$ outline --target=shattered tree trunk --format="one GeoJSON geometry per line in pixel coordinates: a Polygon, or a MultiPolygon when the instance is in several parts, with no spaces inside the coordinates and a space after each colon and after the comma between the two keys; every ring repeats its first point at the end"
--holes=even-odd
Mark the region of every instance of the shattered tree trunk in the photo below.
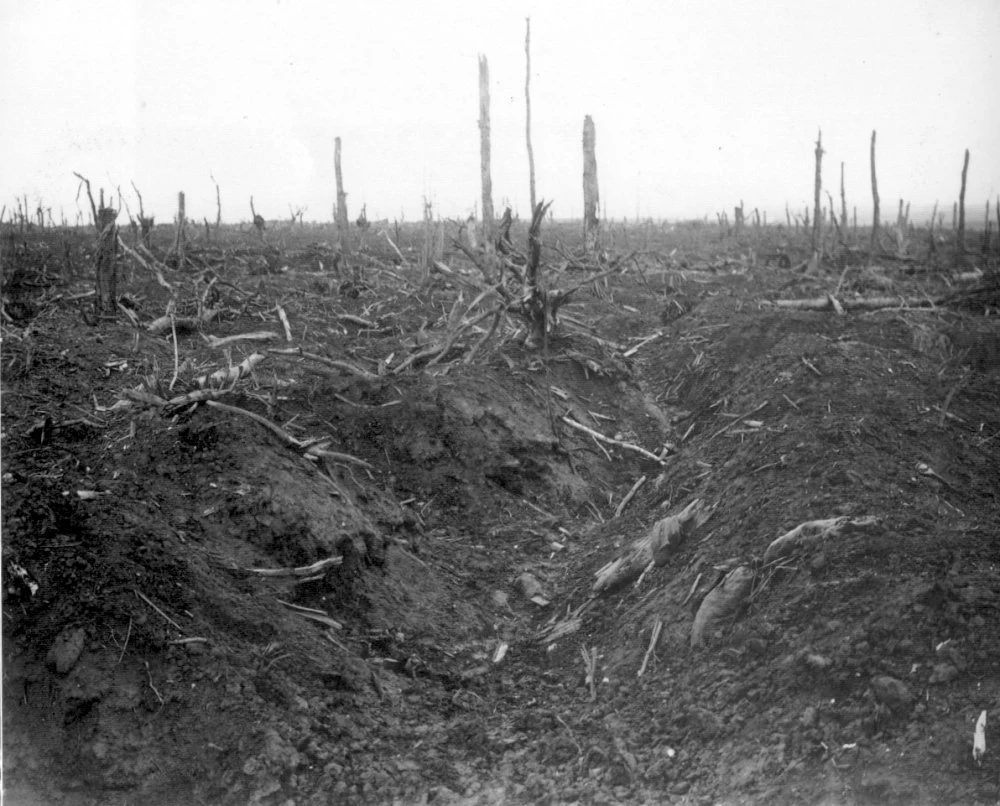
{"type": "Polygon", "coordinates": [[[116,222],[117,210],[102,206],[97,211],[96,221],[98,233],[98,240],[95,264],[95,284],[96,298],[95,305],[97,314],[112,314],[116,311],[117,301],[117,256],[118,232],[116,222]]]}
{"type": "Polygon", "coordinates": [[[965,198],[970,152],[966,148],[961,176],[961,184],[958,205],[958,226],[956,244],[956,257],[959,262],[963,262],[965,255],[965,198]]]}
{"type": "Polygon", "coordinates": [[[842,160],[840,167],[841,168],[840,175],[841,214],[841,231],[846,233],[848,221],[846,199],[844,173],[844,163],[842,160]]]}
{"type": "Polygon", "coordinates": [[[488,255],[492,253],[494,234],[494,213],[492,197],[491,165],[489,68],[487,58],[480,53],[478,63],[479,89],[479,105],[480,115],[479,119],[480,139],[482,206],[482,239],[488,255]]]}
{"type": "Polygon", "coordinates": [[[555,312],[552,308],[550,299],[545,289],[541,288],[539,282],[539,272],[541,253],[541,224],[550,205],[540,202],[534,209],[528,237],[528,261],[525,268],[525,307],[528,314],[529,330],[525,343],[526,349],[535,349],[539,346],[546,346],[550,322],[554,317],[555,312]]]}
{"type": "Polygon", "coordinates": [[[336,224],[339,234],[341,255],[344,260],[350,256],[350,240],[349,225],[346,199],[347,195],[344,190],[341,157],[341,137],[335,137],[335,152],[334,156],[336,189],[336,224]]]}
{"type": "Polygon", "coordinates": [[[599,230],[598,207],[599,203],[599,191],[596,156],[596,131],[592,117],[588,115],[584,118],[583,137],[583,183],[584,205],[584,238],[585,248],[590,249],[596,248],[598,242],[599,230]]]}
{"type": "Polygon", "coordinates": [[[266,226],[265,219],[255,211],[253,196],[251,195],[250,200],[250,204],[253,224],[262,242],[266,239],[264,235],[266,226]]]}
{"type": "Polygon", "coordinates": [[[215,230],[217,238],[221,227],[221,191],[218,182],[214,180],[214,176],[211,176],[214,186],[215,184],[216,191],[217,213],[215,223],[215,230]]]}
{"type": "Polygon", "coordinates": [[[530,18],[526,18],[526,31],[525,44],[526,66],[525,92],[526,112],[526,143],[529,167],[529,192],[531,209],[534,211],[536,207],[536,193],[534,157],[531,136],[531,116],[530,83],[531,68],[530,55],[530,18]]]}
{"type": "Polygon", "coordinates": [[[822,185],[821,174],[821,163],[823,151],[821,141],[821,129],[816,142],[815,158],[814,201],[814,209],[812,239],[812,249],[814,253],[822,251],[822,224],[823,218],[821,214],[821,189],[822,185]]]}
{"type": "Polygon", "coordinates": [[[151,234],[154,224],[155,216],[146,217],[144,210],[142,195],[133,181],[132,186],[138,200],[139,206],[139,216],[138,225],[140,236],[140,243],[148,249],[151,247],[151,234]]]}
{"type": "Polygon", "coordinates": [[[177,231],[175,236],[174,251],[177,257],[177,265],[178,269],[182,269],[184,264],[186,240],[185,225],[186,227],[185,195],[182,190],[178,195],[177,231]]]}
{"type": "Polygon", "coordinates": [[[871,184],[873,200],[873,220],[869,253],[870,257],[874,257],[878,234],[879,224],[879,198],[877,184],[875,156],[876,142],[876,130],[873,130],[871,138],[870,151],[871,184]]]}

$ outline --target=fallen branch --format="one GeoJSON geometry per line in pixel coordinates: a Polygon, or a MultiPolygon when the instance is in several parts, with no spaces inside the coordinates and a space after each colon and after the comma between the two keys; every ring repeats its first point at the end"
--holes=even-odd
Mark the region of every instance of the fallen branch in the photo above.
{"type": "Polygon", "coordinates": [[[635,354],[640,349],[644,346],[654,341],[662,336],[662,332],[657,332],[643,339],[634,346],[623,353],[624,358],[628,358],[635,354]]]}
{"type": "Polygon", "coordinates": [[[317,610],[296,605],[286,601],[278,599],[277,601],[284,606],[302,617],[315,621],[333,629],[339,630],[344,627],[341,623],[331,618],[322,611],[317,610]]]}
{"type": "Polygon", "coordinates": [[[206,309],[199,316],[178,318],[167,315],[162,316],[154,320],[147,325],[147,330],[156,335],[174,327],[177,331],[198,330],[202,325],[207,324],[214,320],[219,313],[219,309],[206,309]]]}
{"type": "Polygon", "coordinates": [[[765,401],[752,410],[738,416],[725,426],[714,433],[706,440],[706,443],[714,439],[741,421],[761,410],[768,405],[768,401],[765,401]]]}
{"type": "Polygon", "coordinates": [[[156,266],[151,266],[143,257],[126,245],[119,235],[118,240],[119,247],[129,256],[145,269],[150,272],[155,274],[158,283],[170,292],[174,292],[173,288],[168,281],[166,281],[160,269],[156,266]]]}
{"type": "Polygon", "coordinates": [[[607,437],[600,433],[564,415],[560,419],[565,423],[571,427],[584,432],[588,434],[596,440],[638,453],[662,466],[666,462],[654,454],[636,445],[607,437]]]}
{"type": "Polygon", "coordinates": [[[264,417],[255,413],[242,408],[232,406],[213,400],[208,400],[207,405],[227,412],[247,417],[258,423],[276,436],[284,443],[289,446],[300,450],[303,446],[301,442],[290,435],[278,426],[264,417]]]}
{"type": "Polygon", "coordinates": [[[211,383],[216,385],[229,384],[234,384],[245,376],[249,375],[256,366],[265,360],[266,356],[260,353],[253,353],[237,366],[221,369],[207,376],[202,376],[196,379],[196,384],[202,388],[211,383]]]}
{"type": "Polygon", "coordinates": [[[307,566],[269,569],[270,568],[244,568],[245,571],[267,577],[297,577],[310,576],[323,571],[330,567],[342,565],[343,559],[342,555],[336,555],[316,562],[307,566]]]}
{"type": "Polygon", "coordinates": [[[374,470],[373,466],[364,460],[347,454],[327,450],[325,446],[330,443],[326,442],[316,444],[308,448],[305,453],[305,458],[313,460],[317,458],[324,458],[336,462],[342,462],[356,465],[368,470],[374,470]]]}
{"type": "Polygon", "coordinates": [[[314,361],[368,380],[378,380],[378,376],[357,367],[347,362],[331,359],[324,356],[304,351],[300,348],[267,349],[267,353],[271,355],[298,356],[308,360],[314,361]]]}
{"type": "Polygon", "coordinates": [[[134,590],[134,593],[169,623],[177,629],[178,631],[183,632],[182,628],[172,619],[168,616],[156,605],[148,598],[138,590],[134,590]]]}
{"type": "MultiPolygon", "coordinates": [[[[944,303],[944,299],[912,298],[874,297],[839,301],[839,305],[845,310],[874,310],[899,307],[916,308],[936,307],[944,303]]],[[[836,311],[838,302],[831,295],[822,298],[787,300],[778,300],[761,303],[772,305],[782,309],[819,311],[832,310],[836,311]]]]}
{"type": "Polygon", "coordinates": [[[589,653],[584,645],[581,645],[580,650],[585,666],[585,683],[589,686],[591,702],[596,701],[596,672],[597,650],[594,646],[589,653]]]}
{"type": "Polygon", "coordinates": [[[234,343],[242,341],[252,341],[256,342],[271,341],[280,339],[279,335],[270,331],[258,331],[248,333],[236,334],[226,337],[217,337],[210,335],[203,335],[210,348],[219,348],[234,343]]]}
{"type": "Polygon", "coordinates": [[[277,313],[284,328],[285,336],[285,340],[289,342],[293,341],[290,323],[286,314],[282,306],[278,305],[277,308],[277,313]]]}
{"type": "Polygon", "coordinates": [[[640,668],[637,673],[637,677],[640,678],[644,675],[651,657],[652,657],[654,650],[662,629],[663,624],[662,619],[657,618],[653,628],[649,644],[640,668]]]}
{"type": "Polygon", "coordinates": [[[618,506],[615,511],[614,517],[620,517],[625,508],[645,482],[648,477],[644,475],[637,480],[618,506]]]}

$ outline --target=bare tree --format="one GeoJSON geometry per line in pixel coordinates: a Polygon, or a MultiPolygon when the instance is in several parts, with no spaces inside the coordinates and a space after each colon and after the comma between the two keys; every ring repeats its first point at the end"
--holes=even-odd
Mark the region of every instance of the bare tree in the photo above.
{"type": "Polygon", "coordinates": [[[968,167],[970,158],[970,152],[966,148],[961,176],[961,184],[958,205],[958,228],[956,246],[957,257],[959,261],[964,261],[965,253],[965,199],[968,167]]]}
{"type": "Polygon", "coordinates": [[[586,115],[584,120],[583,133],[583,184],[584,206],[584,238],[585,244],[588,249],[596,247],[599,233],[598,207],[599,203],[599,187],[597,173],[596,148],[596,131],[593,119],[590,115],[586,115]]]}
{"type": "Polygon", "coordinates": [[[100,190],[100,205],[95,204],[89,180],[78,173],[73,173],[80,181],[81,188],[85,187],[92,212],[97,238],[95,258],[95,310],[98,315],[106,314],[113,315],[117,309],[117,266],[118,234],[116,222],[118,211],[110,207],[105,207],[103,189],[100,190]]]}
{"type": "Polygon", "coordinates": [[[336,191],[336,224],[339,235],[341,256],[345,259],[349,257],[351,249],[347,207],[347,195],[344,189],[341,158],[341,139],[338,135],[335,139],[335,151],[334,156],[336,191]]]}
{"type": "Polygon", "coordinates": [[[821,241],[822,237],[821,194],[822,183],[821,176],[821,164],[823,152],[821,138],[821,130],[819,130],[815,151],[814,207],[812,238],[812,248],[813,252],[817,252],[821,251],[822,245],[821,241]]]}
{"type": "Polygon", "coordinates": [[[480,116],[479,121],[480,139],[483,243],[489,251],[493,242],[494,213],[492,197],[490,123],[489,67],[485,55],[480,54],[478,58],[479,70],[479,102],[480,116]]]}
{"type": "Polygon", "coordinates": [[[143,205],[143,200],[139,190],[133,180],[132,187],[137,197],[139,204],[139,217],[138,224],[140,232],[140,238],[142,245],[148,248],[151,246],[151,233],[154,226],[154,216],[146,217],[143,205]]]}
{"type": "Polygon", "coordinates": [[[869,253],[871,257],[874,255],[877,242],[879,223],[879,199],[877,183],[875,155],[876,147],[876,131],[873,129],[871,139],[870,150],[871,185],[873,200],[873,220],[869,253]]]}
{"type": "Polygon", "coordinates": [[[217,237],[221,226],[221,193],[219,183],[214,179],[214,175],[210,171],[210,177],[215,187],[216,191],[217,213],[215,223],[215,229],[217,237]]]}
{"type": "Polygon", "coordinates": [[[526,59],[525,97],[526,107],[526,141],[529,166],[529,185],[531,210],[535,211],[536,206],[536,193],[534,157],[531,136],[531,113],[530,90],[531,63],[530,58],[530,16],[526,21],[525,49],[526,59]]]}

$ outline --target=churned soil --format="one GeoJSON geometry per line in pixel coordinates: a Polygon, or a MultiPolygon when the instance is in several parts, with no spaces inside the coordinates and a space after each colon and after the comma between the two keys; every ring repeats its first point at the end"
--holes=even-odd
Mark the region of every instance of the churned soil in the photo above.
{"type": "Polygon", "coordinates": [[[447,333],[460,291],[471,303],[476,269],[459,254],[443,256],[456,275],[419,275],[419,231],[400,253],[370,245],[353,277],[336,258],[331,231],[294,227],[273,246],[232,231],[225,243],[195,243],[187,266],[164,273],[170,292],[139,266],[123,268],[121,316],[96,320],[87,314],[86,233],[5,234],[2,362],[3,785],[10,804],[261,804],[395,803],[986,804],[1000,801],[1000,330],[996,299],[985,291],[961,304],[920,307],[905,300],[938,298],[954,290],[956,274],[927,260],[873,261],[844,249],[838,261],[808,264],[792,233],[772,228],[738,237],[707,226],[609,226],[607,254],[564,260],[570,227],[545,231],[548,283],[568,286],[628,255],[616,272],[576,291],[551,339],[529,351],[507,320],[472,354],[489,321],[438,354],[400,365],[447,333]],[[594,576],[662,521],[698,500],[705,516],[668,560],[613,591],[594,594],[594,576]],[[753,576],[743,601],[694,643],[691,626],[706,597],[738,567],[753,576]],[[266,356],[217,400],[279,425],[284,437],[239,412],[198,399],[199,379],[256,353],[266,356]],[[766,564],[770,542],[804,522],[834,518],[857,524],[766,564]],[[833,294],[843,302],[869,295],[902,300],[880,309],[794,310],[773,303],[833,294]],[[179,316],[195,313],[198,300],[220,312],[198,329],[148,331],[173,295],[179,316]],[[276,340],[212,345],[210,339],[269,330],[276,340]],[[974,728],[986,711],[986,755],[974,759],[974,728]]]}

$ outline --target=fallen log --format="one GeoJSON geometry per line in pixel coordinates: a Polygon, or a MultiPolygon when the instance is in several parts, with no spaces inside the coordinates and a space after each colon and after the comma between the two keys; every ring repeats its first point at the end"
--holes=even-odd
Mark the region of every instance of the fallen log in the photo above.
{"type": "Polygon", "coordinates": [[[896,297],[881,297],[863,298],[851,300],[838,300],[832,295],[818,298],[767,301],[761,304],[770,305],[783,309],[820,311],[833,310],[838,312],[838,306],[844,310],[874,310],[890,308],[932,308],[943,304],[944,300],[940,299],[896,297]]]}

